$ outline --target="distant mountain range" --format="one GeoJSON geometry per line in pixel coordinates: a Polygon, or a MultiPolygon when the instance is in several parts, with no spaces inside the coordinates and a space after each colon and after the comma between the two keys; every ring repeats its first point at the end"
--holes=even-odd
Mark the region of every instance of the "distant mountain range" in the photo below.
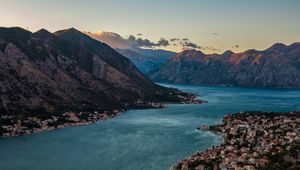
{"type": "Polygon", "coordinates": [[[135,103],[160,102],[182,102],[188,94],[154,84],[139,71],[132,62],[104,43],[95,40],[73,28],[52,33],[42,29],[34,33],[28,31],[17,27],[12,28],[0,28],[0,98],[1,102],[0,109],[0,113],[22,115],[27,114],[62,113],[66,111],[72,111],[76,112],[85,111],[99,111],[135,107],[135,103]]]}
{"type": "Polygon", "coordinates": [[[263,51],[254,50],[250,50],[240,53],[234,53],[231,51],[227,51],[222,54],[212,54],[206,55],[200,51],[192,50],[187,50],[179,53],[157,71],[150,76],[154,81],[158,82],[173,83],[186,84],[209,85],[241,86],[252,87],[262,87],[285,88],[300,88],[300,43],[295,43],[288,46],[281,44],[275,44],[271,47],[263,51]]]}
{"type": "Polygon", "coordinates": [[[139,48],[141,49],[116,49],[119,53],[123,55],[132,61],[137,67],[140,71],[147,75],[149,75],[160,68],[163,64],[167,63],[176,53],[168,51],[163,50],[159,50],[143,49],[139,48]]]}

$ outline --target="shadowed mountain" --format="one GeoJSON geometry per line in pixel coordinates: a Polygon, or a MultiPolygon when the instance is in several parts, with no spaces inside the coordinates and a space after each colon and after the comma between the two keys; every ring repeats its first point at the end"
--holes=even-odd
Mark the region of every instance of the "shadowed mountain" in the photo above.
{"type": "Polygon", "coordinates": [[[275,44],[271,47],[263,51],[252,50],[248,50],[242,53],[234,53],[230,51],[227,51],[220,55],[218,54],[212,54],[206,55],[199,51],[191,50],[184,51],[178,54],[159,70],[151,75],[151,77],[154,81],[161,82],[187,84],[210,85],[242,86],[251,87],[262,87],[285,88],[300,88],[300,43],[295,43],[288,46],[281,44],[275,44]]]}
{"type": "Polygon", "coordinates": [[[136,101],[153,102],[181,102],[187,99],[183,96],[189,96],[189,94],[179,92],[178,90],[170,89],[154,84],[137,69],[132,62],[104,43],[95,40],[73,28],[55,32],[54,34],[42,29],[34,33],[16,27],[14,28],[0,28],[0,88],[1,94],[0,98],[1,102],[0,109],[0,113],[21,115],[32,114],[55,113],[62,113],[68,111],[98,111],[136,107],[136,101]]]}

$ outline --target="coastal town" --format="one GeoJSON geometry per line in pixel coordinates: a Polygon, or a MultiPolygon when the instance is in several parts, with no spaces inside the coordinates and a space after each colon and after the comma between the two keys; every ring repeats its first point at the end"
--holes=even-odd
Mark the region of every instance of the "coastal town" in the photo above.
{"type": "MultiPolygon", "coordinates": [[[[109,119],[119,115],[129,109],[147,109],[154,108],[158,109],[167,107],[167,103],[161,103],[145,101],[140,99],[130,104],[126,104],[126,108],[109,110],[104,111],[84,112],[65,112],[61,114],[48,114],[26,115],[22,115],[4,114],[0,114],[0,137],[8,137],[19,136],[33,133],[37,133],[50,130],[59,129],[71,126],[80,126],[92,124],[101,121],[109,119]]],[[[187,96],[179,96],[182,100],[177,104],[196,104],[207,103],[207,101],[198,99],[196,95],[191,94],[187,96]]]]}
{"type": "Polygon", "coordinates": [[[95,111],[94,113],[88,112],[81,112],[77,113],[73,112],[66,112],[61,115],[49,116],[39,116],[27,117],[21,120],[21,119],[13,115],[1,115],[0,118],[1,125],[0,130],[0,136],[5,137],[10,137],[17,136],[46,131],[63,128],[71,126],[79,126],[92,124],[99,121],[108,119],[116,116],[126,110],[115,110],[111,111],[105,111],[102,113],[95,111]]]}
{"type": "Polygon", "coordinates": [[[212,147],[202,152],[197,153],[175,165],[171,168],[174,170],[209,170],[232,170],[230,169],[243,170],[270,169],[300,169],[300,111],[286,113],[264,112],[249,112],[226,115],[223,120],[222,125],[204,126],[197,129],[202,130],[207,130],[222,134],[222,138],[221,145],[212,147]]]}

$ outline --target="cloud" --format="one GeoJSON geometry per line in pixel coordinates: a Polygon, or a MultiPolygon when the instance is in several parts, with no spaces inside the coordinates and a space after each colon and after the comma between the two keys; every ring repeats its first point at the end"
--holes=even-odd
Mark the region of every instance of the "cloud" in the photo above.
{"type": "Polygon", "coordinates": [[[184,49],[204,49],[201,46],[193,42],[191,42],[189,38],[181,38],[183,39],[177,38],[172,38],[168,40],[172,43],[173,46],[181,46],[183,50],[184,49]]]}
{"type": "Polygon", "coordinates": [[[239,48],[241,46],[237,45],[233,45],[232,48],[239,48]]]}
{"type": "Polygon", "coordinates": [[[203,47],[194,42],[193,42],[188,38],[174,38],[168,39],[164,38],[160,38],[160,40],[156,42],[150,41],[149,39],[141,38],[142,34],[137,34],[137,36],[131,35],[124,37],[116,33],[110,32],[96,32],[98,33],[84,32],[88,35],[92,37],[97,40],[101,41],[109,45],[114,48],[126,49],[147,48],[154,49],[163,47],[174,46],[184,49],[189,49],[208,50],[215,51],[219,50],[212,47],[207,47],[203,46],[203,47]]]}
{"type": "Polygon", "coordinates": [[[185,41],[183,45],[184,48],[189,48],[200,49],[202,48],[195,43],[187,41],[185,41]]]}
{"type": "Polygon", "coordinates": [[[101,41],[108,44],[109,45],[114,48],[126,49],[141,48],[151,48],[166,47],[170,45],[170,43],[168,39],[162,38],[157,42],[153,42],[148,39],[144,39],[141,37],[139,36],[142,36],[142,34],[137,34],[139,37],[137,37],[133,35],[129,35],[127,38],[120,35],[116,33],[110,32],[96,32],[98,33],[84,32],[88,35],[92,37],[97,40],[101,41]]]}
{"type": "Polygon", "coordinates": [[[156,43],[152,42],[151,41],[147,39],[138,38],[134,41],[133,41],[129,39],[133,46],[134,45],[136,47],[152,48],[156,47],[157,46],[158,46],[156,43]]]}
{"type": "Polygon", "coordinates": [[[125,39],[120,35],[112,32],[98,32],[94,33],[88,32],[86,32],[84,33],[90,36],[95,39],[105,43],[114,48],[126,49],[131,48],[131,44],[125,39]]]}
{"type": "Polygon", "coordinates": [[[182,39],[177,38],[173,38],[169,40],[172,42],[179,41],[182,39]]]}
{"type": "Polygon", "coordinates": [[[163,38],[162,38],[158,41],[157,45],[160,46],[161,46],[165,47],[170,45],[169,40],[167,40],[163,38]]]}
{"type": "Polygon", "coordinates": [[[187,38],[182,38],[184,39],[180,39],[178,40],[180,45],[182,46],[182,49],[194,49],[203,50],[216,51],[220,51],[222,50],[209,46],[201,46],[191,41],[187,38]]]}
{"type": "Polygon", "coordinates": [[[197,44],[192,42],[187,38],[184,38],[180,40],[179,43],[182,47],[184,49],[201,49],[200,45],[197,44]]]}
{"type": "Polygon", "coordinates": [[[161,38],[157,43],[153,42],[148,39],[137,38],[132,35],[130,35],[127,39],[128,42],[134,47],[141,48],[139,47],[148,48],[165,47],[169,46],[170,45],[169,40],[165,39],[166,38],[161,38]]]}
{"type": "Polygon", "coordinates": [[[205,46],[207,47],[202,47],[201,50],[205,50],[216,51],[221,51],[221,49],[219,49],[209,46],[205,46]]]}

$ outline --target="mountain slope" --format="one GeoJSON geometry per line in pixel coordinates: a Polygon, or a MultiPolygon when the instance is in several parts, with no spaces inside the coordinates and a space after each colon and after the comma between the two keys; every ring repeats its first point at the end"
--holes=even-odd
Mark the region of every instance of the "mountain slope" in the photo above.
{"type": "Polygon", "coordinates": [[[1,114],[18,115],[26,116],[35,114],[38,115],[47,113],[58,114],[63,113],[68,111],[79,112],[83,111],[88,112],[136,107],[136,101],[151,102],[181,102],[187,100],[190,95],[176,90],[159,86],[153,83],[140,72],[136,68],[130,61],[105,44],[91,38],[73,28],[66,30],[59,31],[53,34],[43,29],[35,33],[30,32],[20,28],[0,28],[0,86],[1,94],[0,98],[1,102],[0,109],[1,114]]]}
{"type": "Polygon", "coordinates": [[[160,82],[207,85],[231,85],[235,86],[258,87],[290,88],[300,88],[300,43],[295,43],[288,46],[281,44],[275,44],[271,47],[263,51],[249,50],[242,53],[237,53],[235,54],[230,51],[227,51],[221,55],[215,54],[206,55],[199,51],[191,50],[181,52],[174,57],[158,71],[151,75],[151,78],[155,81],[160,82]]]}

